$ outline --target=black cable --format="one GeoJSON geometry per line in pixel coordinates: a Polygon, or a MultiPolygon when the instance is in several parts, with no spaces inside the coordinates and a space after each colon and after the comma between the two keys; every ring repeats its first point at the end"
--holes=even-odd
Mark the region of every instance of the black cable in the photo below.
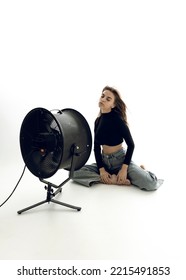
{"type": "Polygon", "coordinates": [[[23,171],[15,187],[12,192],[9,196],[0,206],[1,207],[5,204],[12,195],[16,189],[20,182],[24,174],[26,168],[26,164],[23,169],[23,171]]]}

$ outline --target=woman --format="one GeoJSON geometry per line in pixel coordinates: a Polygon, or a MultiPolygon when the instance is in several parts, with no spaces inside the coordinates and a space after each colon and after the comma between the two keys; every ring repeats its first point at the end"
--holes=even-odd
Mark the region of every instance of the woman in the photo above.
{"type": "Polygon", "coordinates": [[[157,178],[152,172],[145,170],[143,166],[137,166],[132,160],[131,161],[134,149],[134,143],[127,123],[126,106],[120,96],[119,92],[113,87],[107,86],[103,88],[99,102],[100,112],[98,117],[95,122],[94,137],[94,151],[96,163],[91,165],[86,165],[82,168],[74,172],[73,180],[86,186],[90,186],[96,183],[100,183],[122,185],[129,185],[131,184],[145,190],[156,190],[163,182],[163,180],[157,178]],[[124,149],[122,144],[124,140],[128,148],[124,149]]]}

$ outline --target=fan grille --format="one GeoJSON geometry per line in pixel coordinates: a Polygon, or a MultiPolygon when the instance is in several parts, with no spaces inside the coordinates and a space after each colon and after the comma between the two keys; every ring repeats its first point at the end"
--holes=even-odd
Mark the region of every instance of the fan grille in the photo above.
{"type": "Polygon", "coordinates": [[[26,165],[31,172],[36,176],[40,178],[47,178],[52,176],[56,172],[59,167],[62,158],[63,152],[62,148],[63,146],[63,139],[61,133],[60,127],[52,114],[48,110],[41,108],[36,108],[29,112],[23,121],[21,128],[20,135],[20,142],[22,155],[26,165]]]}

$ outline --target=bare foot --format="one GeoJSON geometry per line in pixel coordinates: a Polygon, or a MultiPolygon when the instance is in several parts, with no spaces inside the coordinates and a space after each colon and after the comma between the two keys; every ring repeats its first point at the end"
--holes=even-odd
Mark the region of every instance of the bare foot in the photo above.
{"type": "Polygon", "coordinates": [[[141,168],[145,170],[146,169],[144,165],[140,165],[141,168]]]}
{"type": "Polygon", "coordinates": [[[111,177],[111,179],[112,183],[110,184],[119,185],[124,185],[128,186],[132,184],[131,183],[129,179],[126,179],[124,184],[122,183],[123,184],[119,184],[117,181],[117,177],[114,173],[111,177]]]}
{"type": "Polygon", "coordinates": [[[105,181],[100,180],[101,183],[106,184],[117,184],[117,177],[114,173],[113,175],[111,175],[110,179],[109,177],[110,182],[108,183],[103,182],[105,181]]]}
{"type": "Polygon", "coordinates": [[[111,178],[112,183],[110,184],[117,184],[117,177],[114,173],[111,177],[111,178]]]}
{"type": "Polygon", "coordinates": [[[131,185],[131,183],[129,179],[126,179],[124,185],[128,185],[127,186],[131,185]]]}

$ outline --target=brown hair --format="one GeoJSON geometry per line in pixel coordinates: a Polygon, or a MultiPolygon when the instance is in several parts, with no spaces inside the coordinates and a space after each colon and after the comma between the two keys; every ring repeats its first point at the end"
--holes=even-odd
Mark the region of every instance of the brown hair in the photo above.
{"type": "Polygon", "coordinates": [[[107,86],[105,86],[102,91],[102,93],[106,90],[108,90],[114,94],[115,100],[115,107],[112,109],[116,112],[117,112],[124,122],[128,125],[127,118],[127,113],[126,115],[127,108],[126,104],[125,104],[120,95],[119,91],[113,87],[107,86]]]}

